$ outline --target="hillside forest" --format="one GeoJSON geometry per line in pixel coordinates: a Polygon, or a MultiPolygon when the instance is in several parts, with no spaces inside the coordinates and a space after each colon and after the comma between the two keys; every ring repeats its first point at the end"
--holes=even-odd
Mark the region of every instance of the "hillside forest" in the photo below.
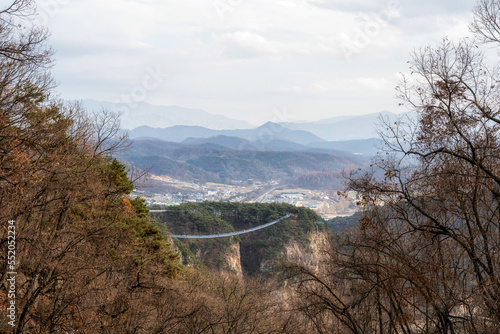
{"type": "MultiPolygon", "coordinates": [[[[397,122],[381,121],[381,136],[387,150],[374,158],[369,168],[355,169],[347,177],[347,190],[358,193],[358,216],[327,223],[310,210],[283,204],[225,203],[189,203],[150,213],[141,198],[131,198],[135,175],[117,158],[128,149],[127,135],[120,131],[119,117],[110,110],[90,111],[57,98],[56,83],[50,72],[54,53],[47,44],[48,31],[31,20],[37,11],[33,0],[9,0],[0,7],[0,333],[333,333],[440,333],[500,333],[500,102],[499,67],[490,65],[481,51],[481,42],[497,47],[500,42],[500,2],[493,0],[478,0],[470,27],[476,39],[466,38],[455,42],[444,38],[441,43],[414,51],[409,62],[411,74],[403,78],[396,90],[402,104],[419,115],[416,120],[401,117],[397,122]],[[216,240],[183,240],[171,237],[174,233],[196,234],[236,231],[261,225],[287,214],[292,216],[270,227],[251,234],[216,240]]],[[[315,183],[324,179],[318,174],[315,183]]]]}

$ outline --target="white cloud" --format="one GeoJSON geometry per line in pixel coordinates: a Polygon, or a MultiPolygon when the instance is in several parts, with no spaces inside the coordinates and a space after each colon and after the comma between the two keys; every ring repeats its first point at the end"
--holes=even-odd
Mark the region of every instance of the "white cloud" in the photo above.
{"type": "Polygon", "coordinates": [[[167,105],[174,104],[205,109],[234,116],[235,109],[250,119],[282,105],[291,105],[296,113],[302,111],[308,115],[331,116],[332,104],[349,99],[356,99],[351,106],[347,101],[341,110],[353,109],[374,112],[380,107],[393,105],[394,73],[406,70],[406,61],[412,48],[439,40],[445,33],[455,36],[465,33],[472,0],[444,1],[437,3],[430,0],[421,3],[413,0],[402,0],[389,16],[381,14],[391,6],[390,1],[352,0],[249,0],[233,1],[227,0],[191,1],[163,0],[53,0],[62,3],[48,21],[53,34],[51,41],[56,51],[57,66],[54,71],[63,97],[104,99],[111,100],[116,96],[128,92],[142,81],[146,65],[158,66],[172,74],[158,89],[148,95],[148,102],[167,105]],[[342,47],[354,42],[359,44],[349,60],[342,51],[342,47]],[[227,5],[222,19],[214,6],[219,1],[227,5]]]}
{"type": "Polygon", "coordinates": [[[385,90],[393,88],[394,86],[388,79],[383,77],[381,78],[361,77],[363,78],[358,78],[354,80],[354,83],[358,83],[364,87],[364,88],[372,90],[385,90]]]}
{"type": "Polygon", "coordinates": [[[278,49],[269,41],[261,35],[246,31],[239,31],[232,33],[227,33],[220,35],[214,35],[214,40],[228,49],[227,53],[239,57],[246,57],[263,54],[266,55],[278,54],[278,49]]]}

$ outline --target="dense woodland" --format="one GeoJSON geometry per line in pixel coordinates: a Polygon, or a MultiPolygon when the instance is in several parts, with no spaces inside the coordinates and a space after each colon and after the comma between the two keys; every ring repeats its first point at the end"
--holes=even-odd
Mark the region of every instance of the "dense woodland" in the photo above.
{"type": "MultiPolygon", "coordinates": [[[[52,97],[56,88],[50,73],[52,50],[46,45],[47,31],[27,20],[36,13],[33,0],[12,0],[0,8],[0,259],[0,333],[437,333],[500,333],[500,102],[499,68],[488,66],[476,43],[500,44],[500,3],[490,0],[479,0],[471,27],[478,40],[465,39],[456,43],[444,39],[441,45],[416,50],[410,62],[412,77],[403,79],[397,91],[404,104],[419,114],[418,120],[386,121],[381,128],[388,153],[374,159],[371,169],[350,173],[349,189],[360,193],[358,223],[342,234],[330,234],[314,225],[310,211],[290,207],[209,203],[176,207],[155,223],[141,199],[131,199],[128,195],[134,186],[124,166],[114,156],[127,148],[125,136],[120,137],[118,117],[108,110],[92,113],[52,97]],[[229,230],[256,224],[294,209],[298,217],[273,226],[262,242],[264,247],[249,251],[280,255],[272,275],[247,275],[241,277],[209,267],[183,265],[173,247],[167,242],[176,222],[196,231],[229,230]],[[11,303],[10,288],[9,221],[15,221],[16,242],[15,322],[11,325],[5,311],[11,303]],[[296,252],[280,252],[285,246],[294,244],[296,252]]],[[[245,245],[243,238],[227,242],[245,245]]],[[[196,246],[187,245],[193,254],[196,246]]]]}

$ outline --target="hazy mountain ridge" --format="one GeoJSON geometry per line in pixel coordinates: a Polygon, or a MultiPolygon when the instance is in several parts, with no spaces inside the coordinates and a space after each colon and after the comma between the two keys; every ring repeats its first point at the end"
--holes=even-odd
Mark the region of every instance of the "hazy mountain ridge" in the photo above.
{"type": "Polygon", "coordinates": [[[205,138],[188,138],[182,142],[182,144],[193,145],[215,145],[232,149],[241,150],[241,149],[267,151],[311,152],[318,153],[326,153],[342,157],[355,158],[369,157],[377,153],[377,146],[381,146],[381,140],[374,138],[345,141],[328,141],[316,142],[305,145],[295,143],[282,140],[276,140],[264,142],[258,141],[252,142],[241,138],[218,135],[220,136],[205,138]]]}
{"type": "Polygon", "coordinates": [[[280,125],[290,129],[307,131],[327,141],[339,141],[365,139],[377,137],[377,129],[380,122],[380,117],[396,118],[399,115],[386,111],[362,115],[344,116],[339,116],[312,122],[281,122],[280,125]]]}
{"type": "Polygon", "coordinates": [[[281,180],[294,183],[299,176],[316,172],[332,172],[355,168],[364,163],[354,158],[347,158],[324,153],[275,151],[237,150],[213,144],[190,145],[156,140],[149,140],[135,139],[132,144],[124,159],[142,169],[147,170],[156,175],[166,175],[186,181],[231,183],[235,181],[252,179],[264,181],[275,180],[281,180]]]}
{"type": "Polygon", "coordinates": [[[308,147],[313,148],[319,150],[345,152],[356,155],[371,156],[375,155],[379,151],[378,147],[382,146],[382,140],[377,138],[369,138],[365,139],[360,139],[340,141],[326,141],[314,143],[309,144],[308,147]]]}
{"type": "Polygon", "coordinates": [[[182,142],[186,140],[193,142],[194,139],[220,137],[206,142],[223,142],[223,146],[229,146],[236,149],[257,148],[277,150],[288,150],[295,151],[303,149],[295,149],[288,143],[293,143],[307,146],[313,148],[333,149],[341,151],[345,151],[355,154],[373,154],[377,151],[371,148],[370,142],[364,143],[360,140],[370,140],[371,144],[375,142],[374,138],[378,136],[377,130],[382,119],[395,120],[402,116],[409,116],[410,120],[415,116],[409,113],[398,115],[386,111],[382,112],[363,115],[343,116],[338,116],[314,122],[286,122],[278,123],[268,122],[260,126],[249,129],[216,129],[195,125],[178,125],[170,127],[161,127],[141,126],[129,131],[131,138],[154,138],[172,142],[182,142]],[[244,139],[249,142],[237,140],[239,146],[235,148],[235,143],[228,144],[228,138],[224,139],[223,137],[234,137],[244,139]],[[362,148],[363,144],[369,144],[370,148],[362,148]],[[270,143],[274,143],[271,148],[265,147],[270,143]],[[332,142],[346,142],[338,145],[332,142]],[[277,149],[281,141],[282,148],[277,149]]]}
{"type": "Polygon", "coordinates": [[[128,103],[99,101],[88,99],[80,101],[87,110],[94,110],[107,109],[120,113],[122,128],[129,129],[132,138],[144,137],[161,139],[167,141],[181,142],[189,137],[198,138],[204,138],[215,137],[220,135],[243,138],[253,141],[283,140],[307,145],[314,142],[327,141],[340,141],[366,139],[378,137],[377,131],[381,118],[395,119],[402,115],[409,115],[409,113],[397,114],[387,111],[358,115],[350,115],[336,116],[315,121],[291,122],[269,122],[257,127],[245,121],[221,115],[212,114],[201,109],[176,106],[170,106],[152,105],[145,102],[128,103]]]}
{"type": "Polygon", "coordinates": [[[341,171],[365,166],[369,157],[375,154],[380,143],[380,139],[368,138],[338,141],[327,141],[306,129],[314,130],[318,134],[318,129],[328,131],[331,136],[344,136],[342,131],[350,131],[350,137],[362,137],[367,135],[369,127],[375,128],[374,119],[381,117],[390,117],[394,115],[387,112],[360,116],[340,116],[316,122],[302,123],[277,123],[269,122],[252,129],[232,129],[218,130],[200,126],[180,125],[164,128],[141,126],[129,132],[134,141],[131,149],[125,159],[142,169],[147,169],[157,175],[166,175],[176,179],[192,182],[208,182],[229,183],[250,179],[262,181],[279,180],[291,185],[314,189],[341,187],[341,171]]]}
{"type": "Polygon", "coordinates": [[[275,140],[281,140],[288,141],[300,144],[306,144],[324,141],[323,139],[307,131],[301,130],[292,130],[276,123],[269,122],[254,129],[217,130],[198,126],[192,126],[180,125],[164,128],[154,128],[147,126],[141,126],[130,131],[131,138],[138,138],[145,137],[161,139],[161,140],[175,142],[181,142],[189,138],[207,138],[221,136],[236,137],[252,141],[259,141],[263,142],[275,140]]]}
{"type": "Polygon", "coordinates": [[[99,110],[103,108],[121,113],[121,124],[124,129],[132,129],[141,126],[149,126],[153,125],[157,127],[170,127],[178,125],[184,125],[201,126],[213,129],[233,129],[238,128],[245,129],[255,127],[246,121],[233,119],[222,115],[216,115],[205,111],[201,109],[191,108],[186,108],[178,106],[172,106],[152,105],[146,102],[126,103],[118,102],[116,103],[86,99],[80,101],[87,110],[99,110]]]}

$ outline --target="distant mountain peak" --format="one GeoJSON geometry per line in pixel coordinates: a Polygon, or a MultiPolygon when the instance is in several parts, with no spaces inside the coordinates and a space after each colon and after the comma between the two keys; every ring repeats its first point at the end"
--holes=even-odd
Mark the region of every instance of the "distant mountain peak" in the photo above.
{"type": "Polygon", "coordinates": [[[265,123],[257,128],[258,129],[286,129],[285,127],[278,123],[272,122],[273,121],[269,121],[265,123]]]}
{"type": "Polygon", "coordinates": [[[267,142],[275,140],[283,140],[299,144],[306,144],[323,141],[323,139],[309,132],[300,130],[291,130],[277,123],[269,122],[255,129],[216,130],[198,126],[180,125],[164,128],[139,127],[130,131],[131,138],[148,137],[152,137],[167,141],[181,142],[191,137],[190,141],[194,138],[206,138],[215,137],[215,140],[224,142],[232,140],[236,137],[251,141],[267,142]],[[218,137],[222,135],[225,137],[218,137]]]}

